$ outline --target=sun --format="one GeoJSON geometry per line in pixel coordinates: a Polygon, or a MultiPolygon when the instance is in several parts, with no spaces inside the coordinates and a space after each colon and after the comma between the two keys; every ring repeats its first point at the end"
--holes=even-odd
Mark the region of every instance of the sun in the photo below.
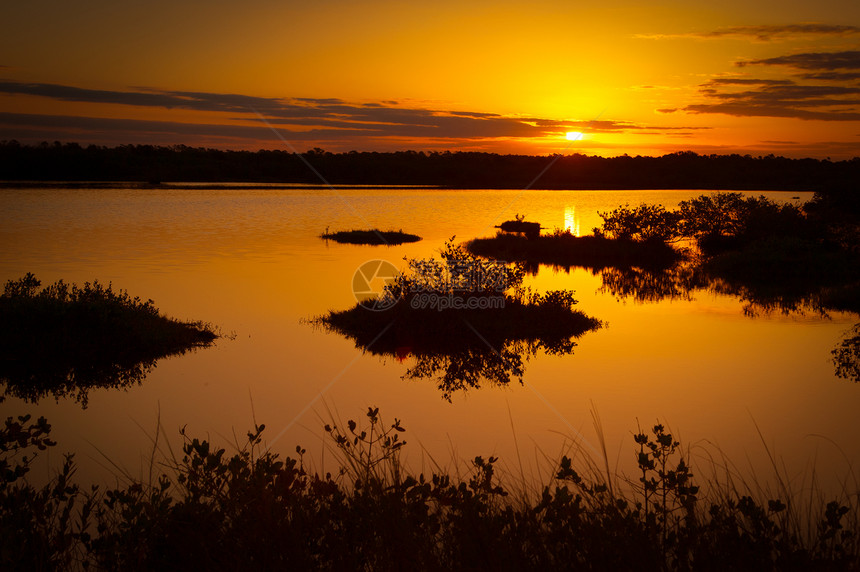
{"type": "Polygon", "coordinates": [[[583,133],[575,131],[571,131],[573,132],[567,132],[565,136],[566,139],[570,141],[577,141],[583,139],[583,133]]]}

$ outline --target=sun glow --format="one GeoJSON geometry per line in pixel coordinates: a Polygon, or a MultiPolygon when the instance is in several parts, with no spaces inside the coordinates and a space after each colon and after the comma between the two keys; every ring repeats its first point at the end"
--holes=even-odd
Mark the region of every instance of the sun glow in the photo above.
{"type": "Polygon", "coordinates": [[[570,141],[577,141],[583,139],[584,136],[583,133],[575,131],[571,131],[573,132],[567,132],[565,136],[566,139],[570,141]]]}

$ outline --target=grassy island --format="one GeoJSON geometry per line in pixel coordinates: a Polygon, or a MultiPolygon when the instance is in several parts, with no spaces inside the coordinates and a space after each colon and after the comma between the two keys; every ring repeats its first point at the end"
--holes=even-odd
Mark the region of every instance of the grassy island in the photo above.
{"type": "Polygon", "coordinates": [[[572,307],[577,303],[570,290],[535,293],[521,287],[525,272],[523,265],[482,260],[449,242],[442,252],[442,260],[408,260],[410,271],[391,280],[379,298],[359,303],[349,309],[333,311],[310,322],[354,341],[357,347],[374,354],[402,359],[412,355],[417,361],[404,378],[435,378],[444,397],[450,400],[453,391],[479,386],[484,379],[504,386],[513,379],[522,380],[523,361],[539,350],[557,354],[571,354],[575,345],[574,339],[601,326],[601,322],[572,307]]]}
{"type": "Polygon", "coordinates": [[[421,237],[413,234],[405,233],[401,230],[395,231],[391,230],[387,231],[383,231],[376,229],[369,230],[356,230],[329,232],[328,230],[319,237],[324,239],[346,244],[371,245],[395,245],[420,241],[421,237]]]}
{"type": "Polygon", "coordinates": [[[34,401],[50,393],[57,397],[71,395],[86,404],[86,393],[90,387],[125,386],[141,381],[158,359],[212,343],[218,336],[211,326],[198,322],[185,322],[163,316],[150,300],[145,301],[96,282],[86,283],[81,287],[60,281],[41,289],[39,280],[29,273],[21,279],[7,282],[0,301],[0,381],[6,383],[6,393],[34,401]]]}

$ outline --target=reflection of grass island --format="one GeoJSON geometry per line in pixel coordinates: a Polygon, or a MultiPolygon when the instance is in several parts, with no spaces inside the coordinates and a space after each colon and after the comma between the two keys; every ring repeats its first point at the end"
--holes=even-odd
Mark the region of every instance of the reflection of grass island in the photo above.
{"type": "Polygon", "coordinates": [[[395,245],[420,241],[421,237],[416,235],[405,233],[401,230],[397,231],[383,231],[376,229],[369,230],[356,230],[329,232],[323,233],[320,237],[324,239],[346,244],[373,245],[395,245]]]}
{"type": "Polygon", "coordinates": [[[34,402],[49,393],[57,397],[73,395],[86,405],[87,390],[92,387],[121,387],[140,382],[158,359],[210,344],[217,336],[210,326],[197,322],[184,322],[162,316],[151,300],[145,302],[97,282],[80,287],[59,281],[39,290],[40,282],[29,272],[24,278],[6,283],[0,302],[0,380],[7,384],[6,393],[34,402]]]}
{"type": "Polygon", "coordinates": [[[465,247],[473,254],[498,260],[521,261],[533,264],[549,264],[559,266],[583,266],[595,268],[610,266],[625,268],[633,266],[662,268],[667,267],[684,258],[684,254],[670,245],[657,241],[642,242],[598,236],[574,236],[568,231],[557,230],[552,234],[529,237],[522,235],[500,232],[494,237],[472,239],[465,247]]]}
{"type": "MultiPolygon", "coordinates": [[[[576,303],[570,293],[558,291],[522,297],[504,295],[504,306],[497,308],[454,309],[414,308],[411,302],[422,294],[408,294],[392,308],[385,311],[370,311],[359,304],[347,310],[330,312],[317,321],[355,341],[357,346],[379,354],[395,354],[398,349],[409,347],[420,353],[448,353],[471,347],[487,349],[500,348],[510,342],[540,342],[543,347],[556,348],[565,344],[570,338],[599,327],[599,321],[571,307],[576,303]]],[[[464,300],[480,300],[483,296],[479,294],[460,298],[464,300]]]]}

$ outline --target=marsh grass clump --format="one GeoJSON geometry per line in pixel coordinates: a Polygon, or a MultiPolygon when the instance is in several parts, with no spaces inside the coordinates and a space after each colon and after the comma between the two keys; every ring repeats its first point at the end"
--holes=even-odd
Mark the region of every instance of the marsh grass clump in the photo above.
{"type": "Polygon", "coordinates": [[[360,230],[338,231],[330,232],[326,228],[326,232],[320,235],[320,238],[340,243],[362,245],[395,245],[420,241],[421,237],[416,235],[403,232],[402,229],[397,231],[392,230],[386,231],[382,231],[377,229],[365,230],[360,230]]]}
{"type": "Polygon", "coordinates": [[[96,282],[86,283],[81,287],[60,281],[40,289],[41,282],[29,273],[20,279],[8,281],[0,298],[0,380],[6,383],[6,393],[34,402],[50,393],[58,397],[72,395],[86,405],[87,390],[91,387],[109,386],[124,387],[142,380],[158,359],[212,343],[218,336],[211,326],[198,322],[184,322],[162,316],[151,300],[145,301],[96,282]]]}
{"type": "Polygon", "coordinates": [[[46,419],[9,418],[0,431],[0,563],[4,569],[188,569],[231,570],[258,569],[373,570],[485,570],[852,570],[860,566],[860,531],[856,490],[845,489],[842,496],[808,503],[786,491],[777,497],[702,479],[688,452],[662,423],[634,434],[631,450],[639,470],[638,478],[610,474],[606,458],[601,463],[579,448],[553,462],[545,483],[520,494],[493,457],[475,456],[457,476],[435,465],[431,472],[415,473],[401,461],[406,429],[401,421],[385,422],[376,407],[369,407],[363,419],[326,422],[327,444],[336,459],[334,469],[321,475],[307,464],[304,449],[297,445],[295,457],[282,458],[264,446],[264,425],[256,425],[232,453],[206,440],[183,434],[182,457],[164,459],[160,475],[147,481],[133,479],[113,488],[82,488],[73,481],[74,461],[67,456],[62,473],[41,488],[29,484],[25,477],[34,451],[54,446],[46,419]]]}
{"type": "Polygon", "coordinates": [[[404,374],[406,379],[435,378],[444,397],[450,400],[453,391],[479,386],[483,379],[503,386],[515,379],[521,381],[524,369],[523,362],[538,351],[561,355],[571,353],[576,345],[574,339],[601,326],[599,321],[574,308],[576,301],[572,291],[533,292],[521,286],[526,272],[521,265],[482,260],[449,241],[441,252],[441,260],[407,260],[409,271],[401,274],[386,286],[383,296],[385,311],[372,311],[360,303],[346,310],[334,310],[309,322],[353,340],[358,347],[373,354],[401,359],[412,355],[417,362],[404,374]]]}

